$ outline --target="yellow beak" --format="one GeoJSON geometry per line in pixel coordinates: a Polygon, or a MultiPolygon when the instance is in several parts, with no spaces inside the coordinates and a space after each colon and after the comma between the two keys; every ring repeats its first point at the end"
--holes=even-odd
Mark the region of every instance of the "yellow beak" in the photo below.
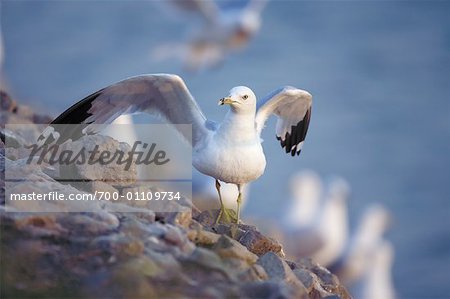
{"type": "Polygon", "coordinates": [[[233,99],[229,97],[225,97],[225,98],[220,99],[218,103],[218,105],[231,104],[235,101],[233,99]]]}

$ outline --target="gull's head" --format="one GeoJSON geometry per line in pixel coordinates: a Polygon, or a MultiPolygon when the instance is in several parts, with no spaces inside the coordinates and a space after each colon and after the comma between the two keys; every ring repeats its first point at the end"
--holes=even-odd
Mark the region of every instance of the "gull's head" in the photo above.
{"type": "Polygon", "coordinates": [[[218,104],[221,105],[227,104],[230,105],[231,109],[236,112],[254,112],[256,108],[256,96],[250,88],[243,86],[239,86],[231,89],[228,96],[223,98],[219,100],[218,104]]]}

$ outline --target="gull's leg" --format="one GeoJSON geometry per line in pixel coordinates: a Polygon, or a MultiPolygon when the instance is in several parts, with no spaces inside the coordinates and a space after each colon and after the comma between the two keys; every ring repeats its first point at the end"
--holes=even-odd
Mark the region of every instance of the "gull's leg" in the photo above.
{"type": "Polygon", "coordinates": [[[218,223],[223,214],[225,209],[222,199],[220,191],[220,186],[221,186],[218,180],[216,178],[215,182],[215,186],[218,193],[219,198],[221,207],[220,206],[220,210],[215,222],[215,224],[219,224],[218,223]]]}
{"type": "Polygon", "coordinates": [[[218,180],[216,179],[215,185],[217,190],[220,202],[221,207],[218,215],[216,219],[215,224],[218,224],[221,218],[223,217],[226,223],[231,223],[231,220],[235,218],[232,214],[231,216],[230,213],[225,207],[223,203],[220,190],[220,186],[221,186],[218,180]]]}
{"type": "Polygon", "coordinates": [[[242,196],[242,186],[243,185],[239,184],[237,185],[239,194],[238,193],[237,204],[237,219],[236,223],[239,224],[240,218],[240,208],[242,196]]]}

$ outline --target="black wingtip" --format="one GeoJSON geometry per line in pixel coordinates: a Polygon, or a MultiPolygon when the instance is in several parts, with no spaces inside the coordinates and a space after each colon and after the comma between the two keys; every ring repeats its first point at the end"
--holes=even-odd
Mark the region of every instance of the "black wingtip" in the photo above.
{"type": "Polygon", "coordinates": [[[285,139],[286,153],[289,153],[291,149],[292,144],[291,143],[291,136],[288,131],[287,133],[286,131],[285,139]]]}
{"type": "Polygon", "coordinates": [[[99,97],[103,91],[102,89],[86,97],[75,104],[69,108],[60,115],[54,120],[50,124],[80,124],[84,123],[86,119],[92,115],[89,111],[92,106],[93,101],[99,97]]]}
{"type": "Polygon", "coordinates": [[[300,154],[301,150],[297,152],[298,148],[297,149],[298,144],[299,144],[305,140],[307,134],[311,116],[311,106],[307,111],[303,119],[299,121],[296,125],[292,126],[290,132],[286,132],[284,142],[278,135],[276,140],[279,140],[282,148],[286,147],[285,149],[286,153],[291,153],[292,156],[295,156],[295,153],[300,154]],[[293,144],[296,146],[292,149],[293,144]]]}
{"type": "Polygon", "coordinates": [[[291,152],[291,156],[294,157],[296,152],[296,148],[294,148],[291,152]]]}
{"type": "Polygon", "coordinates": [[[92,106],[92,103],[100,96],[104,89],[102,89],[86,97],[73,105],[61,114],[49,124],[49,127],[53,127],[55,131],[58,131],[60,137],[56,140],[52,134],[46,137],[41,134],[38,138],[38,142],[42,142],[42,140],[46,138],[43,144],[50,144],[56,142],[56,144],[61,144],[70,139],[72,140],[76,140],[83,136],[82,130],[89,124],[86,120],[92,115],[89,111],[92,106]],[[80,125],[78,126],[63,126],[64,125],[80,125]],[[61,126],[55,126],[60,124],[61,126]]]}

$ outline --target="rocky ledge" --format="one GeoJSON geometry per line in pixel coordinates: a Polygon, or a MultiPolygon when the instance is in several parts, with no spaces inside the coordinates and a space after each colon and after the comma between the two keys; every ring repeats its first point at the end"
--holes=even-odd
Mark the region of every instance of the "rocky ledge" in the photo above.
{"type": "MultiPolygon", "coordinates": [[[[1,242],[1,298],[231,298],[350,298],[349,294],[332,273],[309,259],[290,261],[285,259],[282,247],[277,241],[260,233],[255,226],[243,225],[213,224],[217,211],[199,211],[186,200],[182,200],[176,212],[154,212],[147,204],[131,205],[116,203],[91,204],[90,212],[21,212],[20,206],[5,205],[5,163],[9,171],[22,173],[24,180],[7,184],[16,191],[29,192],[34,190],[68,192],[92,192],[98,189],[121,190],[116,186],[94,182],[81,190],[74,186],[60,183],[44,166],[39,167],[24,164],[26,153],[20,146],[43,128],[37,127],[30,131],[30,123],[49,119],[42,116],[37,116],[28,108],[18,105],[2,93],[2,102],[0,114],[2,143],[0,157],[2,173],[0,198],[1,242]],[[11,122],[28,124],[26,129],[13,132],[6,130],[4,124],[11,122]],[[3,142],[9,137],[8,148],[3,142]],[[28,179],[33,179],[34,183],[30,184],[28,179]],[[19,114],[22,110],[30,113],[19,114]]],[[[102,142],[117,142],[108,137],[102,137],[102,142]]],[[[81,169],[79,173],[86,173],[86,169],[81,169]]],[[[128,170],[127,177],[133,177],[128,170]]]]}

